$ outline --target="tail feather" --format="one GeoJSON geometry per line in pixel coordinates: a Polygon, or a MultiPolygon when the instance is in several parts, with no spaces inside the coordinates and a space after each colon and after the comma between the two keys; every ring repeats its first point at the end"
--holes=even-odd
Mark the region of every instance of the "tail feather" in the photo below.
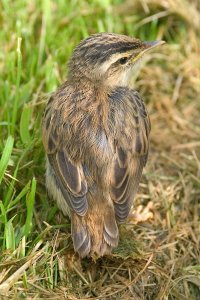
{"type": "Polygon", "coordinates": [[[71,227],[72,232],[72,236],[74,248],[75,251],[78,252],[81,257],[85,257],[86,256],[90,253],[91,247],[91,241],[90,236],[88,232],[86,225],[85,227],[81,219],[84,218],[79,216],[74,213],[72,213],[72,229],[71,227]]]}
{"type": "Polygon", "coordinates": [[[119,236],[117,224],[115,220],[115,217],[113,209],[111,209],[107,211],[106,215],[104,215],[104,229],[103,233],[104,239],[108,245],[112,247],[116,247],[118,244],[118,236],[119,236]]]}
{"type": "Polygon", "coordinates": [[[85,216],[81,217],[74,213],[72,213],[72,237],[75,251],[79,253],[80,257],[84,257],[89,255],[102,256],[106,254],[110,254],[113,248],[118,245],[118,229],[117,224],[115,219],[114,208],[109,206],[100,211],[98,214],[93,211],[89,210],[85,216]]]}

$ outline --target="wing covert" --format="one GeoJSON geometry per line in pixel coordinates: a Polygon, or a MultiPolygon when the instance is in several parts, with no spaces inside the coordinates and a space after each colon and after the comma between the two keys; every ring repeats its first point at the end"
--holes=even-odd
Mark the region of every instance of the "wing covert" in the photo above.
{"type": "MultiPolygon", "coordinates": [[[[115,211],[118,222],[124,222],[128,215],[135,195],[137,191],[141,177],[143,169],[146,163],[148,155],[149,141],[148,141],[150,129],[150,121],[143,102],[136,91],[131,90],[129,89],[121,88],[116,91],[117,95],[111,95],[115,100],[118,99],[118,103],[114,105],[120,105],[120,111],[123,111],[121,122],[116,123],[115,155],[113,161],[111,175],[111,183],[110,194],[115,206],[115,211]]],[[[119,119],[116,115],[115,118],[119,119]]]]}
{"type": "Polygon", "coordinates": [[[83,168],[81,162],[74,162],[70,157],[67,150],[67,145],[63,144],[68,141],[67,133],[66,128],[66,122],[64,119],[64,111],[61,106],[63,105],[64,101],[58,101],[58,99],[52,100],[53,95],[50,99],[50,104],[52,101],[56,101],[53,106],[48,104],[45,113],[43,121],[43,141],[44,145],[50,165],[55,175],[55,179],[57,182],[58,187],[61,191],[68,205],[72,209],[78,214],[82,216],[87,212],[88,206],[86,195],[87,193],[87,183],[84,175],[83,168]]]}

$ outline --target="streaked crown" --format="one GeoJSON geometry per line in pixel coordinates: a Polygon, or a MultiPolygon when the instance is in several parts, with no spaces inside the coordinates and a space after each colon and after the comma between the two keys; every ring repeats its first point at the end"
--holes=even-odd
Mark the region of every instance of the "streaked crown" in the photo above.
{"type": "Polygon", "coordinates": [[[75,48],[69,64],[69,77],[85,77],[94,82],[101,81],[106,79],[108,85],[111,85],[121,83],[121,85],[126,85],[130,69],[146,50],[151,48],[162,42],[143,42],[139,40],[128,36],[111,33],[98,33],[90,36],[84,40],[75,48]]]}

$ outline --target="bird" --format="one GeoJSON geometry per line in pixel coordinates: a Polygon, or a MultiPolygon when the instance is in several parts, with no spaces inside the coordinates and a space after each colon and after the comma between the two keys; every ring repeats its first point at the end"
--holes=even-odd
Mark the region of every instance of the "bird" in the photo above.
{"type": "Polygon", "coordinates": [[[111,254],[113,249],[118,246],[119,238],[119,225],[125,222],[130,212],[141,178],[143,169],[148,159],[150,124],[148,112],[142,99],[138,92],[130,86],[130,79],[136,65],[148,50],[165,43],[161,41],[146,42],[126,35],[104,32],[91,35],[79,43],[74,50],[68,64],[68,77],[49,98],[42,120],[42,139],[46,155],[46,185],[48,193],[56,202],[62,213],[71,219],[71,232],[74,249],[80,258],[89,257],[99,257],[111,254]]]}

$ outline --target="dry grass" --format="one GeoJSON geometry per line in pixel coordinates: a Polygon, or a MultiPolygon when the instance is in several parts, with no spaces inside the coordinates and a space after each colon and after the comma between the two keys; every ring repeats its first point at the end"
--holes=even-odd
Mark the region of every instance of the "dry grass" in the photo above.
{"type": "MultiPolygon", "coordinates": [[[[128,1],[114,9],[115,14],[119,14],[127,26],[132,22],[132,10],[136,14],[142,12],[144,16],[143,20],[138,22],[138,26],[164,17],[166,22],[160,25],[160,37],[179,32],[178,26],[182,23],[186,24],[187,29],[176,43],[169,43],[161,48],[161,54],[152,54],[147,59],[149,63],[142,68],[135,84],[148,104],[152,125],[150,156],[135,203],[133,215],[121,229],[121,238],[119,247],[115,250],[112,256],[99,259],[95,262],[88,259],[80,260],[73,252],[69,229],[56,229],[46,223],[46,228],[36,246],[25,258],[21,258],[18,254],[24,246],[22,241],[15,253],[7,251],[3,253],[0,265],[0,293],[6,295],[11,299],[91,299],[178,300],[195,300],[200,299],[200,58],[200,39],[199,35],[200,21],[200,15],[198,11],[199,2],[164,0],[139,0],[134,2],[128,1]],[[135,221],[134,216],[141,219],[135,221]]],[[[63,222],[62,216],[58,214],[58,224],[63,222]]]]}

